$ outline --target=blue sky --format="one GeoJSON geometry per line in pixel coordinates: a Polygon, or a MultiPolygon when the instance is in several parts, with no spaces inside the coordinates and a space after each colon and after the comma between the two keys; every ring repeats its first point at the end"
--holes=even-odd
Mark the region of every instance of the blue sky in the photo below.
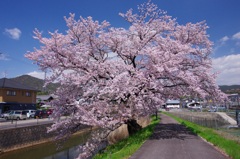
{"type": "MultiPolygon", "coordinates": [[[[34,47],[38,48],[39,44],[37,40],[33,39],[33,31],[36,27],[46,35],[50,31],[52,32],[58,29],[59,31],[64,33],[67,28],[63,17],[66,16],[68,17],[69,13],[75,13],[76,17],[83,16],[83,17],[92,16],[94,20],[102,21],[106,20],[110,22],[113,27],[127,27],[127,23],[117,14],[120,12],[124,13],[131,8],[136,9],[137,5],[147,1],[141,0],[0,0],[0,78],[5,77],[10,78],[26,74],[41,78],[43,78],[43,73],[39,71],[37,66],[23,56],[29,51],[33,51],[34,47]]],[[[166,11],[170,15],[176,19],[179,24],[184,24],[188,22],[194,23],[205,20],[209,27],[208,32],[210,39],[214,44],[212,57],[215,71],[219,71],[219,76],[216,81],[220,85],[240,84],[240,8],[239,10],[240,0],[155,0],[151,0],[160,8],[166,11]]]]}

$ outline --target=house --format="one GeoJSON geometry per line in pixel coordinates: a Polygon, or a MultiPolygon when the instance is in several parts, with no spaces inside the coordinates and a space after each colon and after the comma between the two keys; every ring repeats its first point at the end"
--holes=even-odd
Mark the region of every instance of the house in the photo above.
{"type": "Polygon", "coordinates": [[[166,103],[166,108],[180,108],[180,101],[178,100],[172,100],[168,99],[166,103]]]}
{"type": "Polygon", "coordinates": [[[234,94],[229,94],[227,95],[229,100],[228,103],[230,109],[240,109],[240,94],[236,94],[238,93],[234,94]]]}
{"type": "Polygon", "coordinates": [[[36,109],[36,95],[38,91],[34,88],[24,85],[13,80],[6,78],[1,78],[0,81],[0,113],[4,112],[8,110],[19,110],[32,109],[36,109]]]}
{"type": "Polygon", "coordinates": [[[58,98],[54,95],[37,95],[36,99],[37,97],[37,103],[40,105],[48,104],[48,102],[50,102],[52,100],[58,98]]]}

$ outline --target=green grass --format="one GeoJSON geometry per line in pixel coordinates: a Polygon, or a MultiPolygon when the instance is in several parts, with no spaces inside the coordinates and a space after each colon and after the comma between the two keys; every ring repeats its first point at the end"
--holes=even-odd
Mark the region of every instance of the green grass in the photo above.
{"type": "Polygon", "coordinates": [[[170,116],[179,122],[187,127],[195,133],[214,145],[222,150],[233,159],[240,159],[240,144],[239,144],[235,141],[228,139],[225,138],[219,135],[214,129],[203,127],[198,125],[182,119],[175,116],[169,113],[163,113],[170,116]]]}
{"type": "Polygon", "coordinates": [[[151,119],[151,124],[146,127],[142,129],[138,132],[135,134],[128,137],[128,138],[121,141],[113,145],[108,146],[102,153],[98,153],[95,157],[94,155],[94,159],[126,159],[128,158],[141,147],[141,146],[152,134],[156,125],[159,123],[159,118],[157,121],[154,115],[151,119]]]}

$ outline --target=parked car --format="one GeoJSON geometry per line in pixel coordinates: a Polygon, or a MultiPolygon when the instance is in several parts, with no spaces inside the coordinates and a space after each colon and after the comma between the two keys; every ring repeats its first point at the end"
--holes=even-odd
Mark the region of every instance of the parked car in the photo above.
{"type": "Polygon", "coordinates": [[[213,109],[209,109],[208,112],[216,112],[216,109],[212,108],[213,109]]]}
{"type": "Polygon", "coordinates": [[[216,109],[218,110],[216,111],[226,111],[226,107],[221,105],[219,107],[218,105],[216,109]]]}
{"type": "Polygon", "coordinates": [[[3,113],[1,115],[2,118],[5,118],[9,116],[9,113],[13,110],[9,110],[7,111],[6,111],[3,113]]]}
{"type": "Polygon", "coordinates": [[[48,109],[47,112],[48,115],[51,115],[53,113],[53,109],[48,109]]]}
{"type": "Polygon", "coordinates": [[[21,110],[14,110],[10,112],[9,115],[10,116],[5,117],[6,120],[10,119],[14,120],[12,119],[16,120],[14,119],[19,120],[26,120],[27,119],[27,115],[25,111],[21,110]]]}
{"type": "Polygon", "coordinates": [[[40,118],[47,118],[49,116],[46,110],[37,110],[34,115],[34,118],[37,118],[35,119],[40,118]]]}
{"type": "Polygon", "coordinates": [[[210,109],[207,111],[212,112],[220,112],[218,111],[222,112],[220,111],[226,111],[226,107],[221,105],[217,106],[209,106],[210,109]]]}
{"type": "Polygon", "coordinates": [[[202,105],[198,102],[189,102],[191,103],[187,103],[187,108],[191,110],[202,110],[202,105]]]}
{"type": "Polygon", "coordinates": [[[28,118],[33,118],[35,114],[36,110],[23,110],[26,111],[27,117],[28,118]]]}

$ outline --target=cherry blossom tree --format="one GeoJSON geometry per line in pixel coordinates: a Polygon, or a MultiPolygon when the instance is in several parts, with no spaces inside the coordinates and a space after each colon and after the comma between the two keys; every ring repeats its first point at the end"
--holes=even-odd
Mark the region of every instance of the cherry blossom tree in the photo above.
{"type": "Polygon", "coordinates": [[[120,14],[129,24],[129,28],[121,28],[111,27],[109,22],[106,21],[100,22],[93,20],[91,16],[86,18],[80,17],[77,21],[74,14],[70,14],[71,17],[65,18],[68,29],[64,34],[57,31],[50,33],[50,37],[43,37],[40,31],[35,30],[35,37],[42,44],[40,49],[27,53],[26,57],[34,61],[43,70],[47,70],[51,73],[48,82],[59,82],[62,86],[54,93],[59,97],[53,101],[54,111],[53,117],[56,119],[65,114],[71,114],[64,120],[59,120],[52,126],[51,131],[59,131],[59,139],[74,132],[83,124],[102,128],[102,132],[95,135],[86,145],[82,147],[83,153],[78,157],[83,158],[88,157],[97,148],[99,143],[105,139],[109,133],[125,123],[128,123],[142,116],[146,116],[152,114],[169,98],[178,98],[189,95],[203,98],[210,97],[215,100],[222,100],[226,97],[219,89],[215,82],[216,74],[212,72],[212,62],[210,56],[212,49],[212,43],[208,38],[206,31],[208,27],[205,22],[194,23],[188,23],[184,25],[178,24],[175,19],[168,15],[154,4],[150,1],[138,6],[138,12],[134,13],[132,8],[124,14],[120,14]]]}

